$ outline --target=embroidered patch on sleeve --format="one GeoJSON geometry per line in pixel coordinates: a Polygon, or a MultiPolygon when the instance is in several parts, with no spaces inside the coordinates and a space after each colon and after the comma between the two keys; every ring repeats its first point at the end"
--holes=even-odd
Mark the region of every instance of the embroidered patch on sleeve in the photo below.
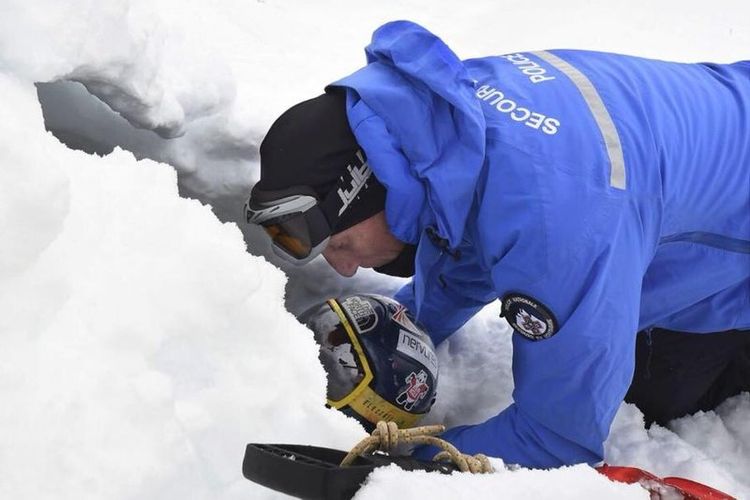
{"type": "Polygon", "coordinates": [[[534,341],[545,339],[550,337],[557,333],[558,325],[556,318],[549,308],[539,301],[531,297],[522,294],[514,293],[510,293],[503,296],[501,300],[502,304],[502,310],[501,314],[515,331],[527,338],[534,341]]]}

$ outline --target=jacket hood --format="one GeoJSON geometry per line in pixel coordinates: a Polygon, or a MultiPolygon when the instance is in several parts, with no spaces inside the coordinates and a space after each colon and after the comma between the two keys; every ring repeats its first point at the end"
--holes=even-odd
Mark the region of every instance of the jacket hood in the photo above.
{"type": "Polygon", "coordinates": [[[347,114],[353,133],[366,153],[371,167],[379,181],[386,186],[386,216],[390,227],[396,238],[415,245],[426,225],[436,225],[440,236],[447,239],[452,248],[459,246],[474,197],[475,187],[483,165],[485,144],[485,120],[474,91],[475,84],[461,61],[439,38],[417,24],[405,20],[386,24],[375,31],[370,45],[366,48],[367,66],[330,85],[347,88],[347,114]]]}

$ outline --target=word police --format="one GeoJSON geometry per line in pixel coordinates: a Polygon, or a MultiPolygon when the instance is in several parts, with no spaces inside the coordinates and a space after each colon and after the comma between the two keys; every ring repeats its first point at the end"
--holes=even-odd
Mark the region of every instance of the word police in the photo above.
{"type": "Polygon", "coordinates": [[[524,75],[528,76],[530,81],[535,84],[548,81],[555,80],[555,77],[546,75],[546,71],[547,70],[521,53],[499,56],[506,59],[518,68],[524,75]]]}

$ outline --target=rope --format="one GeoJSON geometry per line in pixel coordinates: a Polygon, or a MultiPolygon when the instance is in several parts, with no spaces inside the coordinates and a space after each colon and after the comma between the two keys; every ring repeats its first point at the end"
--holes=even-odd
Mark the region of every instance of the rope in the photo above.
{"type": "Polygon", "coordinates": [[[379,421],[371,435],[358,443],[346,456],[339,465],[344,466],[351,465],[357,457],[370,454],[376,450],[387,452],[396,447],[400,442],[418,445],[432,445],[443,450],[432,458],[437,461],[451,460],[461,472],[482,473],[495,472],[486,455],[478,454],[473,456],[461,453],[455,446],[435,436],[445,431],[445,425],[434,425],[418,427],[407,429],[399,429],[395,422],[379,421]]]}

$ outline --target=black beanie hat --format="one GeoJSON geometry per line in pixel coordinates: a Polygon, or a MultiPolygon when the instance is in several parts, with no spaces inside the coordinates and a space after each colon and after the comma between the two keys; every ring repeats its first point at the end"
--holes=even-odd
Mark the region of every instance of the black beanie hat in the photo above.
{"type": "Polygon", "coordinates": [[[261,165],[261,178],[254,189],[269,191],[283,190],[295,186],[305,186],[312,188],[321,202],[330,194],[337,192],[340,200],[339,214],[337,220],[329,220],[333,234],[340,232],[374,215],[385,208],[385,190],[366,165],[366,159],[349,126],[346,111],[346,95],[341,89],[332,88],[322,95],[295,105],[281,115],[272,125],[260,147],[261,165]]]}

